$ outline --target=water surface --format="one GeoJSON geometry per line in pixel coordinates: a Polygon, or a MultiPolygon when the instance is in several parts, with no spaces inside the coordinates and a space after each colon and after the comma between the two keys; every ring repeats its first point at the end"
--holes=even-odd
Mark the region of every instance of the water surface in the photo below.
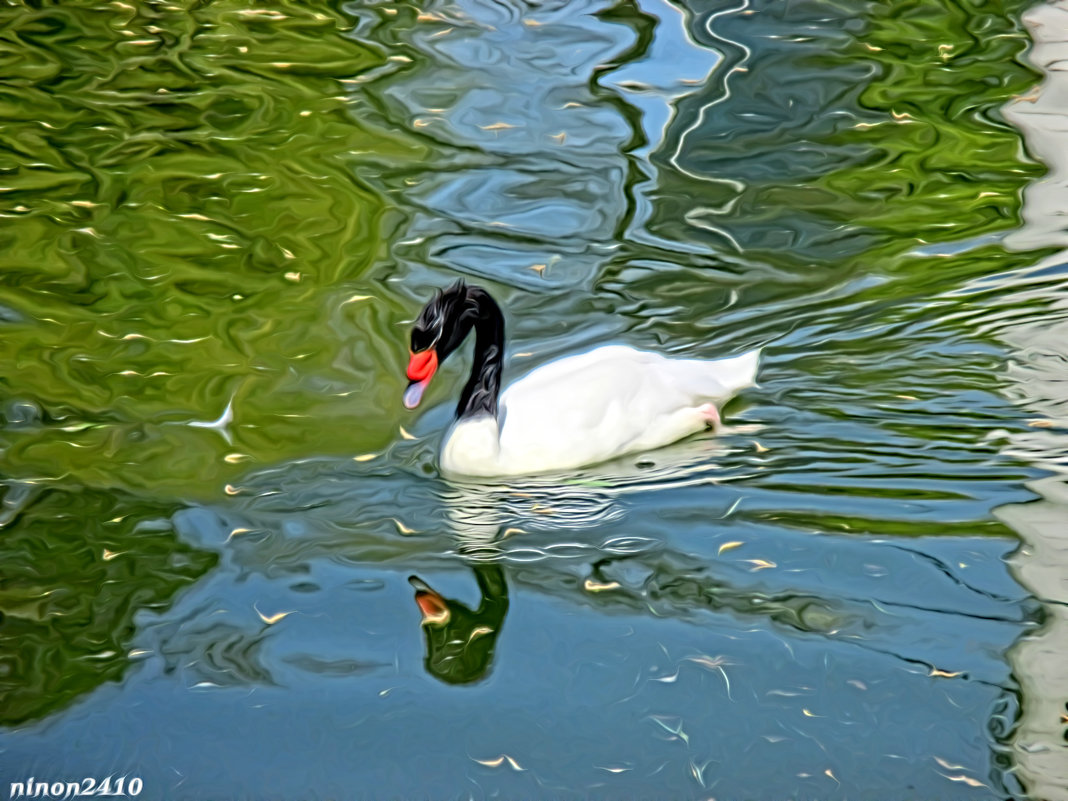
{"type": "Polygon", "coordinates": [[[246,6],[234,3],[35,7],[4,10],[0,202],[0,393],[4,481],[0,565],[0,781],[139,775],[147,798],[595,797],[600,798],[1025,798],[1043,776],[1018,735],[1064,703],[1028,677],[1028,643],[1049,635],[1054,599],[1021,572],[1018,510],[1040,508],[1028,483],[1048,473],[1057,445],[1020,446],[1063,424],[1016,370],[1026,353],[1064,354],[1023,335],[1055,318],[1064,269],[1050,239],[1023,240],[1026,193],[1044,174],[1001,109],[1038,83],[1018,5],[830,3],[460,2],[246,6]],[[409,323],[433,290],[461,277],[489,288],[506,309],[510,337],[506,379],[571,350],[611,341],[706,359],[764,347],[759,385],[726,408],[727,430],[577,473],[484,486],[439,475],[436,451],[469,361],[450,359],[416,415],[401,407],[409,323]],[[421,627],[418,590],[441,593],[449,622],[421,627]]]}

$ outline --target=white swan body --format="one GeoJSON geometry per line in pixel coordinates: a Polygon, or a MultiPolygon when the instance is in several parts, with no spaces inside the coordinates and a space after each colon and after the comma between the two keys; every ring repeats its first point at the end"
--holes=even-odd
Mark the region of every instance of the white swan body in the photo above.
{"type": "Polygon", "coordinates": [[[483,413],[458,419],[447,434],[441,452],[441,467],[448,473],[476,477],[520,475],[575,468],[602,462],[624,454],[662,447],[719,421],[715,407],[755,382],[760,351],[713,361],[673,358],[624,346],[606,346],[545,364],[516,381],[500,395],[498,414],[483,413]]]}
{"type": "Polygon", "coordinates": [[[716,407],[755,381],[760,351],[714,361],[673,358],[624,346],[607,346],[556,360],[533,370],[500,393],[506,325],[500,308],[486,290],[459,282],[434,296],[423,309],[412,328],[404,406],[415,409],[441,363],[474,331],[474,364],[457,406],[456,420],[442,444],[441,467],[447,473],[475,477],[512,476],[571,469],[602,462],[624,454],[661,447],[720,421],[716,407]]]}

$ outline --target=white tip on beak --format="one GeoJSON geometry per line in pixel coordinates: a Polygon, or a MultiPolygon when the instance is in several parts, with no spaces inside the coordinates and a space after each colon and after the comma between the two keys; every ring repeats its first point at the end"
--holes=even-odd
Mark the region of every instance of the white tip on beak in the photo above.
{"type": "Polygon", "coordinates": [[[404,394],[403,399],[404,406],[408,409],[413,409],[417,407],[430,380],[424,381],[411,382],[404,394]]]}

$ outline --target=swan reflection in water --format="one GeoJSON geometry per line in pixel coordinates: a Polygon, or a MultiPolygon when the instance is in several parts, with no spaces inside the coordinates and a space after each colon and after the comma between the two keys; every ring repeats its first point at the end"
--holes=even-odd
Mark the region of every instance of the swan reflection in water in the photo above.
{"type": "Polygon", "coordinates": [[[627,494],[729,480],[709,457],[726,452],[722,443],[701,438],[654,454],[603,465],[597,474],[585,473],[532,478],[495,485],[449,481],[443,497],[448,524],[455,540],[454,553],[472,569],[481,595],[476,609],[439,594],[423,577],[410,577],[425,639],[425,667],[430,675],[448,684],[470,684],[484,679],[491,670],[498,637],[510,605],[505,569],[510,565],[583,555],[594,556],[596,574],[610,561],[639,554],[657,543],[642,537],[615,537],[602,542],[543,542],[538,546],[524,544],[522,535],[535,532],[587,531],[624,518],[627,494]]]}
{"type": "Polygon", "coordinates": [[[508,592],[503,568],[497,563],[482,563],[472,566],[482,596],[478,608],[473,610],[456,600],[445,598],[417,576],[410,576],[409,582],[415,590],[415,601],[422,615],[421,627],[424,633],[426,646],[425,667],[430,675],[448,684],[469,684],[480,680],[488,674],[492,663],[496,642],[508,609],[508,592]]]}
{"type": "MultiPolygon", "coordinates": [[[[557,550],[587,549],[591,546],[574,543],[558,543],[541,548],[526,547],[518,535],[534,532],[587,531],[624,518],[630,496],[661,490],[727,482],[748,477],[748,470],[728,469],[719,460],[732,451],[721,439],[701,437],[648,453],[614,460],[592,469],[506,480],[496,483],[446,479],[441,499],[458,554],[466,558],[487,559],[507,554],[515,560],[528,561],[554,556],[557,550]]],[[[749,432],[753,427],[737,426],[719,434],[749,432]]]]}

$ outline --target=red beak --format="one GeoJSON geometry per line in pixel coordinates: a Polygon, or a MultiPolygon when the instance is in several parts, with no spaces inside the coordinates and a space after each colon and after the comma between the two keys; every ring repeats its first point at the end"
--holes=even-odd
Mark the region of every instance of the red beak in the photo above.
{"type": "Polygon", "coordinates": [[[450,613],[444,598],[416,576],[410,576],[409,583],[416,589],[415,600],[421,612],[423,625],[430,624],[440,625],[449,621],[450,613]]]}
{"type": "Polygon", "coordinates": [[[438,366],[438,357],[435,349],[429,349],[418,353],[410,352],[410,359],[407,371],[407,377],[412,381],[429,381],[436,371],[438,366]]]}
{"type": "Polygon", "coordinates": [[[425,390],[438,367],[438,357],[435,349],[429,349],[418,353],[410,352],[410,358],[407,373],[410,383],[404,395],[403,401],[406,408],[413,409],[418,405],[425,390]]]}

